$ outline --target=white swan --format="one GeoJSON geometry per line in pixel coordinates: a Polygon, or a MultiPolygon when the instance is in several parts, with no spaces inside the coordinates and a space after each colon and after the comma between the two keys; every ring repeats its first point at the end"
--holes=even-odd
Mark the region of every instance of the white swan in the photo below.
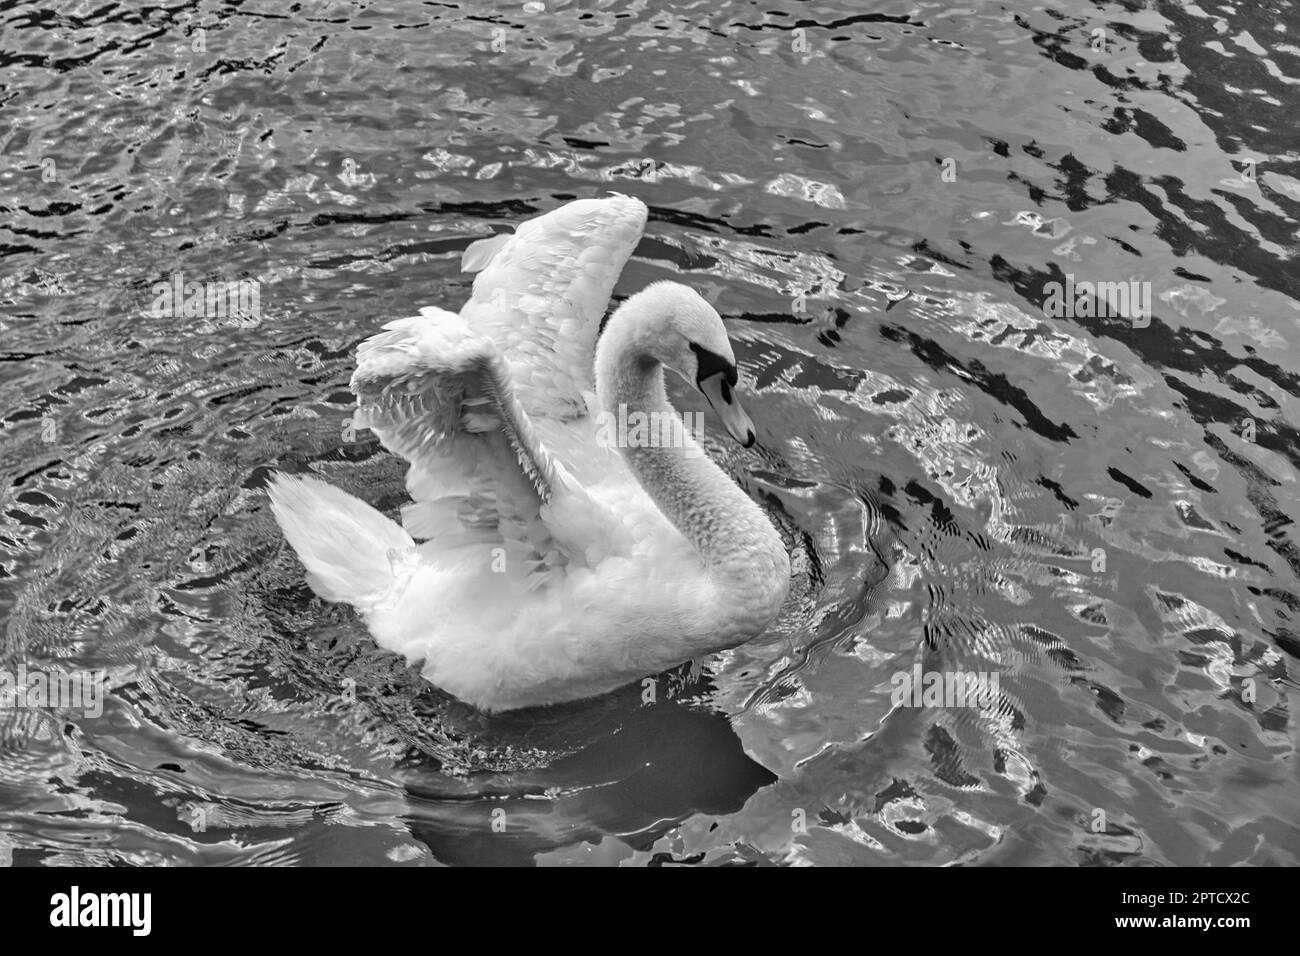
{"type": "Polygon", "coordinates": [[[662,368],[671,368],[704,393],[732,436],[749,447],[755,434],[735,395],[737,364],[720,316],[696,291],[672,282],[656,282],[625,301],[596,340],[609,293],[644,229],[647,208],[636,198],[579,200],[521,225],[516,233],[474,243],[464,254],[465,269],[480,272],[461,315],[436,308],[390,323],[359,347],[352,387],[358,402],[357,425],[371,427],[388,449],[410,461],[402,527],[349,494],[314,479],[276,475],[269,489],[275,517],[307,569],[310,586],[323,598],[355,605],[380,646],[421,662],[427,680],[482,710],[504,710],[591,697],[707,653],[739,645],[758,634],[778,612],[787,590],[791,566],[781,538],[762,511],[702,451],[687,430],[677,427],[666,445],[640,428],[621,435],[615,425],[676,417],[666,395],[662,368]]]}

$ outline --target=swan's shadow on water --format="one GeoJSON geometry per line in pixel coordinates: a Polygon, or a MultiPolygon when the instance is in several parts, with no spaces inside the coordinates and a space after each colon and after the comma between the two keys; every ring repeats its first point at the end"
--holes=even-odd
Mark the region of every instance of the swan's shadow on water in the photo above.
{"type": "Polygon", "coordinates": [[[403,765],[410,814],[404,819],[413,837],[426,845],[436,860],[456,865],[514,865],[534,863],[536,855],[586,842],[596,845],[612,835],[635,850],[648,850],[663,834],[696,813],[723,815],[737,812],[752,795],[778,778],[747,755],[727,716],[695,702],[711,690],[707,676],[692,680],[679,669],[666,676],[669,681],[681,679],[680,693],[644,704],[642,685],[632,685],[594,701],[484,717],[475,734],[501,742],[513,740],[550,748],[562,737],[578,747],[541,768],[507,773],[474,773],[462,792],[448,792],[446,775],[428,758],[403,765]]]}
{"type": "Polygon", "coordinates": [[[661,836],[696,813],[721,816],[738,812],[755,793],[776,781],[777,776],[747,755],[728,715],[711,703],[717,692],[713,677],[694,661],[654,677],[652,696],[643,680],[594,699],[492,715],[483,713],[423,681],[417,670],[378,648],[350,609],[339,609],[333,622],[321,622],[315,600],[300,582],[286,583],[298,572],[290,565],[282,571],[286,581],[262,594],[269,639],[279,642],[309,694],[355,681],[356,704],[367,715],[363,726],[389,742],[403,741],[403,754],[382,776],[406,797],[395,820],[439,862],[454,865],[531,865],[538,855],[616,839],[622,843],[604,848],[621,854],[650,849],[661,836]]]}

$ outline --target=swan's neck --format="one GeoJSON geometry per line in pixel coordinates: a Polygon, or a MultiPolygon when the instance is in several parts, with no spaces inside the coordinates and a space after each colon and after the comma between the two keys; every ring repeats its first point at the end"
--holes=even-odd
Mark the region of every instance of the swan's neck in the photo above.
{"type": "MultiPolygon", "coordinates": [[[[620,437],[619,448],[635,477],[659,509],[693,545],[710,575],[720,585],[741,593],[736,595],[762,605],[775,589],[783,597],[788,576],[788,559],[781,538],[760,508],[712,461],[685,428],[675,428],[673,445],[655,444],[620,437]]],[[[635,297],[613,315],[598,345],[596,369],[598,399],[608,422],[632,421],[638,411],[650,422],[682,421],[667,398],[662,365],[648,354],[649,343],[643,340],[654,324],[640,314],[644,307],[635,297]]],[[[769,609],[753,608],[761,614],[769,609]]]]}

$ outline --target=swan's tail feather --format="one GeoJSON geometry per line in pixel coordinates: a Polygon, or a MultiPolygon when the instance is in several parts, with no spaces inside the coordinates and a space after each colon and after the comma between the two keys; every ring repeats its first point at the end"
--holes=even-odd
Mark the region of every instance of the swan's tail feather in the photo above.
{"type": "Polygon", "coordinates": [[[283,532],[307,570],[307,582],[325,600],[349,603],[363,610],[388,593],[394,582],[394,552],[404,553],[415,545],[406,531],[365,502],[316,478],[291,476],[276,473],[268,489],[274,515],[283,532]]]}

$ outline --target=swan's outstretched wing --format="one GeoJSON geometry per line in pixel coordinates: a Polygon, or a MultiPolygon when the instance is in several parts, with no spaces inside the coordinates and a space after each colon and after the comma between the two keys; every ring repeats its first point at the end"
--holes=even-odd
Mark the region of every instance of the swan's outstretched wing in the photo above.
{"type": "Polygon", "coordinates": [[[461,316],[428,307],[418,316],[395,321],[359,346],[351,386],[358,402],[356,425],[373,429],[388,449],[412,463],[406,483],[414,501],[403,509],[403,525],[414,539],[431,541],[436,554],[467,544],[501,545],[502,571],[521,571],[530,588],[542,585],[576,559],[585,564],[593,555],[568,543],[573,534],[555,534],[557,520],[570,523],[593,503],[538,439],[528,417],[513,393],[508,371],[495,344],[467,327],[461,316]]]}
{"type": "Polygon", "coordinates": [[[519,400],[530,416],[567,419],[588,413],[583,393],[593,391],[594,344],[614,285],[642,235],[647,215],[646,205],[637,199],[616,193],[608,198],[579,200],[521,224],[513,235],[500,235],[474,243],[464,252],[464,270],[478,272],[471,297],[460,312],[472,329],[496,343],[506,363],[519,400]]]}

